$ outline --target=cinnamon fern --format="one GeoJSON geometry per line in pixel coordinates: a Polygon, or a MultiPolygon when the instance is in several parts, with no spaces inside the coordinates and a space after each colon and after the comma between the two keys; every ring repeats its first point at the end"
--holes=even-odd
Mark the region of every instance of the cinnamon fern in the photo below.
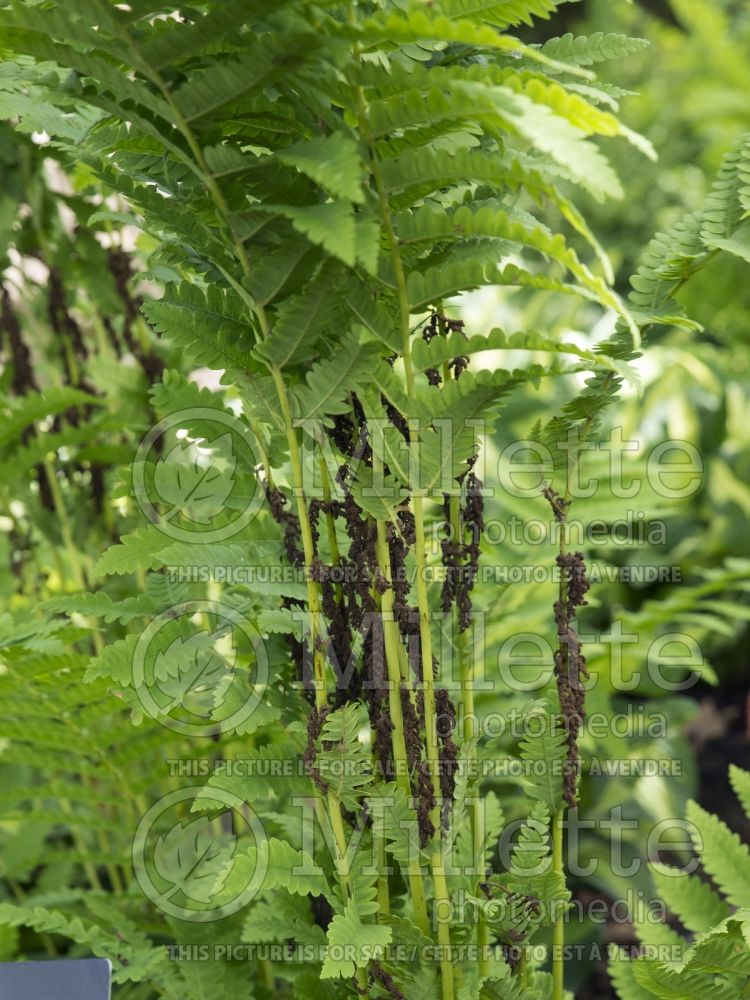
{"type": "MultiPolygon", "coordinates": [[[[547,608],[557,676],[523,711],[543,729],[516,748],[528,777],[504,803],[483,787],[483,768],[498,752],[483,732],[482,651],[471,629],[484,486],[475,469],[482,444],[518,388],[554,379],[565,398],[557,413],[540,408],[536,435],[554,458],[539,485],[565,522],[577,450],[562,444],[593,439],[651,324],[691,325],[672,297],[714,252],[747,253],[747,144],[730,154],[704,214],[653,240],[626,301],[616,292],[607,254],[586,220],[585,205],[625,193],[605,150],[621,141],[652,157],[651,145],[621,122],[611,88],[599,86],[592,66],[639,50],[643,41],[609,34],[525,42],[529,27],[555,15],[561,0],[272,0],[223,0],[173,5],[151,1],[0,2],[2,106],[19,134],[33,135],[73,187],[77,226],[68,248],[88,238],[94,254],[127,232],[112,274],[121,297],[112,350],[88,353],[75,377],[7,393],[0,439],[4,481],[50,463],[49,452],[105,463],[118,520],[93,540],[76,518],[78,480],[51,478],[67,556],[89,546],[73,580],[61,576],[43,592],[32,626],[19,613],[3,627],[3,727],[11,763],[26,761],[25,778],[1,799],[17,896],[0,904],[1,926],[32,929],[54,953],[62,937],[111,960],[122,998],[252,996],[562,1000],[564,925],[570,898],[562,858],[563,813],[575,800],[580,762],[568,688],[586,677],[575,617],[583,601],[582,560],[561,547],[559,609],[547,608]],[[541,330],[470,329],[462,319],[462,295],[489,286],[571,297],[613,317],[613,335],[588,349],[541,330]],[[155,865],[172,890],[144,891],[138,851],[145,816],[174,795],[180,823],[155,818],[155,865]],[[528,799],[507,864],[495,853],[508,805],[515,815],[528,799]],[[427,545],[433,524],[450,525],[454,538],[436,555],[427,545]],[[56,848],[36,888],[25,884],[52,842],[56,848]],[[537,932],[553,936],[550,967],[535,946],[537,932]],[[120,383],[134,362],[141,362],[136,383],[120,383]],[[208,772],[187,766],[210,756],[208,772]],[[227,807],[246,822],[227,824],[227,807]],[[209,949],[193,962],[190,946],[209,949]]],[[[106,333],[106,309],[92,309],[91,325],[106,333]]]]}

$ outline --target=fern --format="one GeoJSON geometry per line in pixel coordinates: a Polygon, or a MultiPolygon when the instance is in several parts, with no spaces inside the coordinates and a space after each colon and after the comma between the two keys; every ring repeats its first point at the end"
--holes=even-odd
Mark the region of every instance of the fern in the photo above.
{"type": "MultiPolygon", "coordinates": [[[[695,845],[703,869],[717,887],[718,892],[698,876],[662,864],[654,866],[655,881],[669,908],[693,936],[691,941],[680,947],[681,954],[678,960],[666,961],[660,958],[640,958],[629,964],[619,960],[613,964],[613,977],[620,1000],[640,1000],[641,996],[670,998],[699,996],[709,990],[712,996],[729,997],[741,995],[750,973],[750,952],[747,946],[747,923],[750,912],[747,908],[747,888],[743,882],[750,872],[750,856],[747,848],[723,821],[702,809],[695,802],[689,802],[686,811],[695,845]]],[[[750,781],[748,773],[732,765],[729,776],[747,814],[746,791],[750,781]]],[[[653,934],[644,927],[638,927],[639,935],[653,934]]]]}
{"type": "MultiPolygon", "coordinates": [[[[4,762],[28,767],[2,803],[2,834],[29,898],[0,905],[0,924],[67,939],[97,954],[115,954],[116,980],[175,998],[277,992],[287,996],[563,997],[560,958],[549,976],[526,949],[538,929],[553,926],[556,942],[569,898],[561,858],[563,732],[547,707],[527,710],[544,728],[519,746],[527,804],[510,794],[483,814],[477,765],[488,753],[476,733],[475,666],[466,632],[479,544],[455,541],[441,552],[449,585],[438,603],[427,557],[428,532],[442,517],[466,536],[483,515],[472,488],[481,435],[492,432],[501,408],[527,385],[552,384],[556,400],[539,431],[561,469],[560,440],[576,425],[591,434],[631,369],[643,327],[689,323],[673,300],[684,282],[718,251],[746,257],[747,154],[743,144],[730,155],[705,209],[649,246],[627,303],[614,290],[610,264],[577,203],[624,194],[605,144],[619,136],[650,156],[650,145],[619,122],[614,96],[587,67],[641,50],[641,40],[611,34],[528,43],[509,33],[555,14],[558,0],[449,0],[361,5],[246,0],[182,5],[51,2],[2,4],[3,108],[13,103],[19,133],[46,130],[49,154],[75,181],[67,198],[76,226],[36,208],[36,190],[25,191],[10,228],[18,259],[47,258],[50,290],[40,288],[54,336],[42,336],[38,378],[11,302],[4,298],[3,330],[17,339],[3,387],[2,469],[10,476],[34,475],[21,513],[9,507],[14,547],[61,562],[44,585],[12,592],[22,613],[1,620],[4,762]],[[584,300],[589,315],[617,314],[617,331],[594,348],[554,333],[464,330],[452,298],[488,285],[584,300]],[[159,800],[186,790],[165,765],[207,752],[181,738],[197,704],[220,767],[202,774],[173,819],[156,822],[153,869],[194,907],[138,893],[128,862],[131,833],[159,800]],[[172,969],[160,943],[288,941],[313,946],[298,975],[271,959],[172,969]],[[462,916],[440,919],[459,890],[475,901],[496,891],[532,904],[496,929],[462,916]],[[507,870],[488,875],[506,808],[524,821],[507,870]],[[104,253],[109,298],[76,268],[70,229],[95,261],[104,253]],[[436,645],[438,608],[462,678],[453,703],[448,664],[436,645]],[[438,962],[393,959],[390,944],[437,950],[438,962]],[[520,965],[490,952],[511,940],[522,944],[520,965]],[[131,256],[115,237],[123,225],[141,232],[131,256]],[[144,446],[174,415],[180,417],[145,460],[144,446]],[[500,365],[486,351],[520,351],[532,356],[500,365]],[[241,827],[257,801],[263,809],[263,829],[241,827]],[[450,949],[475,944],[477,961],[450,949]],[[230,826],[220,815],[231,802],[238,815],[230,826]],[[450,872],[449,852],[469,870],[450,872]],[[99,478],[91,504],[80,497],[99,478]]],[[[724,914],[719,896],[705,889],[672,894],[687,929],[710,937],[683,952],[687,978],[742,974],[735,946],[742,916],[724,914]]],[[[706,835],[705,866],[734,906],[748,906],[746,885],[730,876],[746,855],[730,833],[691,806],[706,835]]],[[[707,581],[660,613],[737,622],[707,581]]],[[[636,962],[631,979],[670,988],[678,970],[636,962]]],[[[635,614],[652,625],[647,601],[635,614]]]]}

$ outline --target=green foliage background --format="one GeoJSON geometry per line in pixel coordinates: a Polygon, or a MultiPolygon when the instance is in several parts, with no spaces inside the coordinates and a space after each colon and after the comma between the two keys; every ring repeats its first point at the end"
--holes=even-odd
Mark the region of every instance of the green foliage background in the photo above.
{"type": "MultiPolygon", "coordinates": [[[[37,143],[40,129],[61,130],[60,107],[47,106],[43,72],[34,77],[27,124],[10,69],[0,76],[0,115],[22,121],[0,131],[4,183],[0,206],[0,245],[14,307],[4,311],[3,425],[0,429],[0,492],[3,508],[2,718],[0,866],[3,882],[0,958],[97,953],[115,955],[119,998],[271,995],[273,974],[296,997],[343,997],[343,980],[319,981],[314,971],[254,970],[251,988],[244,963],[169,963],[163,944],[210,939],[258,942],[296,940],[322,946],[326,936],[297,899],[319,889],[334,898],[332,869],[326,883],[272,884],[251,912],[205,932],[145,908],[128,869],[132,830],[151,800],[180,787],[164,762],[203,752],[148,718],[136,720],[110,692],[113,680],[123,683],[138,624],[194,594],[160,572],[191,557],[178,543],[167,549],[134,510],[127,468],[138,440],[158,418],[178,406],[217,405],[185,377],[199,364],[224,368],[198,338],[174,342],[174,315],[157,303],[140,312],[140,300],[183,275],[184,252],[136,230],[124,197],[93,205],[94,166],[37,143]],[[11,350],[14,322],[32,351],[28,359],[11,350]],[[79,352],[80,329],[86,333],[88,350],[79,352]]],[[[650,446],[668,438],[692,442],[704,458],[706,474],[701,489],[686,501],[668,504],[648,490],[642,461],[627,468],[643,485],[638,508],[667,522],[667,540],[658,544],[588,548],[590,564],[680,566],[683,582],[645,588],[620,582],[597,584],[580,628],[605,634],[615,621],[646,641],[679,627],[695,637],[706,654],[704,682],[737,691],[749,680],[746,651],[750,573],[750,456],[747,243],[712,260],[677,296],[686,313],[702,327],[652,326],[640,371],[643,391],[627,388],[606,413],[606,424],[650,446]]],[[[568,28],[575,33],[618,32],[650,41],[603,68],[599,76],[622,104],[621,119],[652,142],[660,158],[652,163],[626,141],[608,142],[607,153],[622,180],[625,198],[600,203],[584,191],[579,205],[614,262],[615,288],[623,297],[651,236],[704,206],[727,151],[749,130],[750,17],[742,3],[676,0],[658,6],[593,0],[518,32],[531,45],[568,28]]],[[[682,776],[663,778],[582,778],[581,813],[597,820],[617,804],[642,826],[682,814],[699,791],[693,753],[683,730],[698,710],[692,693],[668,695],[646,681],[626,697],[608,685],[610,646],[594,640],[585,648],[596,684],[588,708],[608,715],[640,705],[667,718],[667,736],[584,738],[583,758],[682,760],[682,776]]],[[[471,292],[461,307],[470,334],[500,326],[507,331],[539,331],[588,351],[615,330],[600,298],[594,303],[522,288],[471,292]]],[[[474,605],[490,614],[490,658],[516,633],[548,631],[554,585],[479,583],[474,605]]],[[[578,372],[514,388],[487,449],[490,459],[563,408],[582,386],[578,372]]],[[[684,918],[680,905],[643,865],[637,879],[624,879],[608,868],[606,840],[588,832],[581,856],[601,861],[595,878],[569,886],[618,898],[634,887],[646,894],[660,892],[694,935],[712,929],[684,918]]],[[[688,954],[690,989],[710,990],[721,949],[737,951],[749,898],[730,900],[740,910],[700,952],[688,954]]],[[[290,684],[272,695],[263,720],[276,735],[261,744],[293,759],[305,748],[300,723],[272,728],[304,708],[290,684]]],[[[637,974],[615,969],[622,1000],[681,995],[673,972],[650,968],[637,974]]],[[[272,868],[286,871],[289,830],[273,788],[262,782],[241,792],[266,805],[278,855],[272,868]]],[[[510,820],[527,816],[527,789],[513,781],[485,783],[510,820]]],[[[136,178],[154,168],[152,145],[104,132],[103,145],[116,139],[136,178]]],[[[497,522],[546,516],[542,498],[488,505],[485,516],[497,522]]],[[[208,306],[220,315],[219,354],[229,356],[242,323],[215,293],[208,306]]],[[[328,944],[350,940],[366,925],[340,896],[328,944]]],[[[268,386],[235,383],[222,389],[221,406],[262,405],[268,386]]],[[[575,504],[580,521],[613,517],[616,503],[604,484],[594,499],[575,504]]],[[[549,997],[549,979],[542,969],[521,995],[500,978],[480,995],[549,997]]],[[[550,551],[539,545],[501,550],[505,565],[549,565],[550,551]]],[[[204,237],[211,210],[206,206],[179,220],[187,245],[204,237]]],[[[327,249],[328,226],[289,212],[287,224],[327,249]]],[[[410,997],[436,995],[429,969],[398,981],[410,997]]],[[[481,711],[528,709],[528,697],[478,698],[481,711]]],[[[365,242],[336,250],[340,263],[372,267],[365,242]]],[[[225,756],[254,750],[253,734],[235,733],[220,746],[225,756]]],[[[517,744],[504,737],[479,749],[486,759],[520,754],[517,744]]],[[[328,173],[311,179],[356,203],[362,195],[328,173]]],[[[265,541],[276,530],[267,513],[241,542],[265,541]]],[[[569,963],[567,987],[583,988],[591,963],[569,963]]],[[[282,428],[269,422],[264,443],[270,453],[283,454],[282,428]]],[[[337,737],[357,753],[355,722],[343,715],[337,737]]],[[[624,834],[627,858],[643,855],[643,839],[639,829],[624,834]]],[[[507,366],[550,363],[548,355],[518,351],[507,366]]],[[[300,378],[295,399],[304,408],[321,388],[300,378]]],[[[268,631],[275,663],[287,658],[278,625],[268,631]]],[[[749,975],[744,958],[733,958],[727,990],[749,975]]],[[[395,102],[381,109],[384,131],[406,110],[395,102]]],[[[602,929],[590,923],[576,929],[581,941],[598,940],[602,929]]],[[[403,913],[394,915],[394,934],[416,935],[403,913]]],[[[366,353],[351,378],[361,386],[371,371],[366,353]]],[[[638,651],[625,648],[624,673],[639,669],[638,651]]],[[[215,558],[242,563],[247,551],[227,548],[215,558]]],[[[570,238],[583,260],[592,256],[581,233],[570,238]]],[[[211,281],[216,275],[198,258],[189,263],[211,281]]],[[[340,793],[344,806],[357,805],[357,788],[340,793]]],[[[228,588],[227,598],[247,608],[247,596],[228,588]]],[[[733,845],[740,869],[748,865],[747,852],[733,845]]],[[[216,156],[216,174],[236,169],[216,156]]],[[[467,970],[464,997],[478,989],[467,970]]],[[[271,284],[279,257],[261,275],[271,284]]],[[[279,312],[291,332],[298,316],[279,312]]],[[[491,566],[499,554],[488,546],[483,557],[491,566]]],[[[78,124],[62,139],[75,147],[78,124]]],[[[304,345],[293,361],[307,367],[304,345]]],[[[326,154],[348,156],[346,144],[326,154]]],[[[742,800],[745,777],[734,776],[742,800]]],[[[389,995],[376,983],[371,996],[389,995]]],[[[202,807],[211,816],[210,790],[202,807]]],[[[248,233],[261,224],[248,216],[248,233]]]]}

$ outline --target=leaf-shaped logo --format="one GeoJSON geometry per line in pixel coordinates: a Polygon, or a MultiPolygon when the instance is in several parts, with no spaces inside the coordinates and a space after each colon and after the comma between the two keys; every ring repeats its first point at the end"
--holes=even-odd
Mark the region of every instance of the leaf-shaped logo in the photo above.
{"type": "Polygon", "coordinates": [[[234,478],[237,462],[230,433],[226,433],[212,442],[211,450],[199,448],[192,442],[179,440],[165,456],[159,458],[154,469],[154,486],[161,500],[172,508],[165,516],[166,521],[179,511],[187,518],[200,524],[209,524],[216,515],[221,512],[234,486],[234,478]]]}
{"type": "Polygon", "coordinates": [[[232,669],[225,659],[212,647],[216,637],[205,631],[188,637],[177,637],[163,650],[158,653],[154,662],[154,671],[157,687],[169,701],[160,707],[166,714],[178,705],[200,714],[205,714],[218,704],[221,704],[234,678],[232,669]]]}
{"type": "Polygon", "coordinates": [[[154,849],[154,865],[159,875],[172,886],[164,895],[169,898],[179,891],[187,898],[193,901],[206,904],[211,902],[224,887],[236,846],[236,834],[216,836],[210,820],[205,816],[186,824],[178,823],[164,836],[159,836],[154,849]]]}

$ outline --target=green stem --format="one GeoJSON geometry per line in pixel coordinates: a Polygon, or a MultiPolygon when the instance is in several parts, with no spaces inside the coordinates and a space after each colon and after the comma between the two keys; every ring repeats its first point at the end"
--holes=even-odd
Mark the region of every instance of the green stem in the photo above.
{"type": "MultiPolygon", "coordinates": [[[[558,913],[552,928],[552,995],[551,1000],[563,1000],[564,994],[564,917],[563,913],[558,913]]],[[[563,847],[563,830],[564,806],[555,813],[552,822],[552,871],[564,878],[563,847]]]]}
{"type": "MultiPolygon", "coordinates": [[[[425,723],[425,737],[428,763],[436,802],[431,818],[439,841],[430,858],[436,904],[445,903],[440,909],[447,913],[450,898],[445,873],[441,838],[440,781],[440,762],[435,707],[430,609],[427,590],[425,525],[422,498],[417,489],[412,491],[412,504],[415,522],[415,552],[425,723]]],[[[410,326],[410,310],[404,268],[392,221],[388,196],[383,180],[374,139],[369,127],[367,105],[362,87],[357,84],[354,89],[358,104],[360,132],[370,154],[370,165],[379,203],[383,228],[389,244],[398,294],[402,344],[402,353],[408,398],[413,401],[416,396],[415,378],[411,355],[410,326]]],[[[448,924],[440,921],[437,928],[440,952],[442,1000],[454,1000],[455,994],[450,929],[448,924]]],[[[410,444],[412,470],[418,468],[419,442],[415,437],[410,444]]]]}
{"type": "MultiPolygon", "coordinates": [[[[332,566],[341,567],[341,560],[334,517],[330,507],[332,496],[331,484],[324,456],[320,453],[319,462],[322,484],[323,499],[326,505],[325,516],[332,566]]],[[[343,605],[343,588],[341,582],[334,583],[334,591],[338,605],[343,605]]]]}
{"type": "MultiPolygon", "coordinates": [[[[387,541],[386,523],[379,519],[376,523],[377,533],[377,554],[380,571],[388,585],[381,597],[381,611],[388,680],[389,711],[393,728],[391,734],[392,750],[397,782],[410,800],[411,795],[406,748],[401,692],[400,639],[394,612],[394,595],[389,551],[387,541]]],[[[429,923],[424,885],[419,858],[409,858],[408,873],[410,891],[417,925],[425,935],[429,936],[429,923]]]]}
{"type": "MultiPolygon", "coordinates": [[[[553,990],[551,1000],[563,1000],[564,992],[564,942],[565,938],[564,913],[557,912],[552,930],[552,962],[553,990]]],[[[564,802],[553,816],[551,826],[553,871],[564,879],[565,873],[563,857],[563,824],[565,812],[564,802]]],[[[581,450],[593,425],[593,416],[584,421],[579,438],[580,447],[574,451],[567,465],[565,488],[563,499],[566,511],[571,501],[573,490],[573,476],[578,466],[581,450]]],[[[560,536],[559,555],[564,556],[567,551],[567,542],[566,521],[564,517],[560,524],[560,536]]],[[[559,600],[562,605],[567,601],[567,583],[565,575],[561,570],[559,589],[559,600]]],[[[563,641],[558,648],[561,659],[561,669],[567,671],[568,645],[563,641]]]]}
{"type": "MultiPolygon", "coordinates": [[[[457,612],[454,608],[453,621],[457,632],[456,649],[461,681],[461,693],[463,709],[463,739],[466,744],[475,740],[478,734],[478,726],[475,712],[473,658],[468,647],[466,631],[461,630],[457,612]]],[[[473,856],[479,880],[484,879],[484,852],[485,830],[483,802],[479,793],[479,778],[471,802],[471,815],[473,856]]],[[[489,930],[484,914],[480,911],[477,917],[477,941],[478,961],[480,976],[486,978],[489,974],[489,930]]],[[[449,498],[450,525],[453,542],[463,539],[460,511],[460,498],[456,495],[449,498]]],[[[476,760],[477,755],[475,747],[471,752],[467,761],[469,768],[476,760]]]]}
{"type": "MultiPolygon", "coordinates": [[[[321,794],[316,794],[314,799],[316,816],[321,830],[325,837],[326,829],[326,817],[329,822],[334,836],[335,868],[344,899],[353,899],[353,890],[352,883],[347,870],[347,851],[346,836],[339,804],[330,791],[326,795],[327,814],[321,794]]],[[[355,975],[359,989],[367,990],[367,976],[364,968],[358,968],[355,975]]]]}
{"type": "Polygon", "coordinates": [[[264,985],[269,991],[273,991],[274,987],[274,980],[273,971],[271,963],[268,959],[260,959],[259,964],[261,979],[264,985]]]}
{"type": "Polygon", "coordinates": [[[313,670],[316,706],[320,709],[326,706],[325,679],[326,666],[324,650],[321,645],[322,633],[321,625],[322,617],[322,606],[319,586],[312,576],[311,569],[315,559],[314,541],[303,486],[303,470],[297,436],[293,424],[286,386],[280,369],[275,366],[269,366],[277,392],[286,431],[298,517],[302,539],[306,574],[307,596],[311,622],[311,641],[313,653],[313,670]]]}
{"type": "Polygon", "coordinates": [[[522,990],[526,989],[528,981],[528,960],[527,951],[525,945],[521,945],[522,951],[519,959],[518,974],[519,984],[522,990]]]}
{"type": "Polygon", "coordinates": [[[82,591],[88,589],[79,552],[74,541],[71,522],[68,515],[53,465],[46,457],[43,461],[43,465],[49,486],[54,508],[59,524],[64,546],[70,562],[74,582],[78,590],[82,591]]]}
{"type": "MultiPolygon", "coordinates": [[[[292,418],[286,387],[280,368],[270,364],[269,370],[275,385],[283,417],[290,455],[307,576],[308,605],[311,619],[311,639],[313,654],[316,705],[319,710],[326,705],[325,679],[325,655],[320,643],[322,636],[320,625],[322,610],[318,584],[310,576],[315,554],[313,538],[304,492],[304,480],[299,448],[292,418]]],[[[148,76],[157,87],[173,113],[176,126],[186,140],[222,222],[233,245],[246,280],[251,276],[251,267],[245,246],[232,227],[229,208],[219,185],[208,168],[201,148],[187,121],[174,102],[169,88],[159,74],[150,67],[146,67],[148,76]]],[[[346,852],[346,841],[340,806],[332,794],[328,792],[328,809],[338,849],[342,859],[346,852]]],[[[232,281],[232,285],[254,310],[258,318],[264,339],[270,334],[270,326],[263,305],[253,301],[241,284],[232,281]]],[[[357,979],[360,987],[366,988],[366,976],[364,970],[357,970],[357,979]]],[[[351,896],[351,883],[347,878],[342,885],[351,896]]]]}
{"type": "MultiPolygon", "coordinates": [[[[316,707],[319,711],[327,705],[326,690],[326,658],[322,643],[322,605],[319,585],[314,579],[311,571],[315,558],[314,540],[305,497],[303,471],[297,436],[293,423],[286,386],[280,369],[276,366],[269,366],[275,384],[286,430],[298,516],[303,546],[310,625],[316,707]]],[[[351,880],[345,872],[346,836],[340,804],[330,790],[326,798],[329,817],[334,836],[337,855],[336,866],[345,895],[352,899],[353,891],[351,880]]],[[[366,988],[366,974],[364,969],[358,969],[356,977],[361,988],[366,988]]]]}

